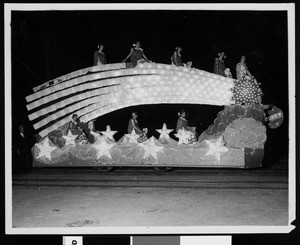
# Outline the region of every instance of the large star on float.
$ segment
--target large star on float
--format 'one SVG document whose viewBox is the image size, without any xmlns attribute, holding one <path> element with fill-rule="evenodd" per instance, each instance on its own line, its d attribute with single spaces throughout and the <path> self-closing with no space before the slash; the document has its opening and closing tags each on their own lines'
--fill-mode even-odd
<svg viewBox="0 0 300 245">
<path fill-rule="evenodd" d="M 179 129 L 177 134 L 173 134 L 179 139 L 178 144 L 178 145 L 187 144 L 189 143 L 190 134 L 184 129 Z"/>
<path fill-rule="evenodd" d="M 212 156 L 216 157 L 219 162 L 220 162 L 220 158 L 223 152 L 225 153 L 226 152 L 229 150 L 228 148 L 224 146 L 223 138 L 222 136 L 215 140 L 205 140 L 209 148 L 206 154 L 204 155 L 208 156 Z"/>
<path fill-rule="evenodd" d="M 111 131 L 111 129 L 109 125 L 107 125 L 106 130 L 107 131 L 100 131 L 105 137 L 106 138 L 112 141 L 115 141 L 114 137 L 112 136 L 118 132 L 119 131 Z"/>
<path fill-rule="evenodd" d="M 91 146 L 96 149 L 97 153 L 97 160 L 99 160 L 102 156 L 106 156 L 111 159 L 112 159 L 112 157 L 110 153 L 110 149 L 116 144 L 112 143 L 108 143 L 105 138 L 106 137 L 100 138 L 99 141 L 98 141 Z"/>
<path fill-rule="evenodd" d="M 173 131 L 172 129 L 168 129 L 166 124 L 164 122 L 162 129 L 156 129 L 156 131 L 160 133 L 159 139 L 163 139 L 170 140 L 170 138 L 169 133 Z"/>
<path fill-rule="evenodd" d="M 56 149 L 57 149 L 57 147 L 51 146 L 50 143 L 49 139 L 47 136 L 42 142 L 38 143 L 35 144 L 39 150 L 39 152 L 37 158 L 38 159 L 43 157 L 49 159 L 50 161 L 52 160 L 51 153 L 53 151 Z"/>
<path fill-rule="evenodd" d="M 65 135 L 61 136 L 66 140 L 65 146 L 72 145 L 76 146 L 74 145 L 76 145 L 75 140 L 76 139 L 78 135 L 73 135 L 71 132 L 71 130 L 69 130 L 67 135 Z"/>
<path fill-rule="evenodd" d="M 137 133 L 136 135 L 134 128 L 131 133 L 132 134 L 126 134 L 124 135 L 128 137 L 128 143 L 138 143 L 137 139 L 140 137 Z"/>
<path fill-rule="evenodd" d="M 145 153 L 144 151 L 143 159 L 150 157 L 148 156 L 153 156 L 156 160 L 157 162 L 157 152 L 158 152 L 163 149 L 164 149 L 164 147 L 158 146 L 155 144 L 154 137 L 151 137 L 150 139 L 144 142 L 140 143 L 140 146 L 144 149 Z"/>
</svg>

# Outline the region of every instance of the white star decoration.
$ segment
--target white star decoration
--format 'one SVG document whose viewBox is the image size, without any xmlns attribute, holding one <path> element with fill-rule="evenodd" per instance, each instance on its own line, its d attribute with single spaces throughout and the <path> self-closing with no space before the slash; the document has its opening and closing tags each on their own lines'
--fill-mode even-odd
<svg viewBox="0 0 300 245">
<path fill-rule="evenodd" d="M 113 136 L 113 135 L 117 133 L 119 131 L 111 131 L 111 129 L 109 125 L 108 126 L 107 124 L 106 131 L 100 131 L 106 138 L 112 141 L 116 141 L 115 140 Z"/>
<path fill-rule="evenodd" d="M 186 144 L 190 143 L 188 141 L 190 137 L 190 132 L 185 130 L 186 129 L 179 129 L 177 134 L 173 134 L 178 138 L 179 138 L 178 145 Z"/>
<path fill-rule="evenodd" d="M 53 146 L 52 147 L 49 143 L 51 142 L 49 142 L 49 138 L 47 136 L 42 142 L 34 144 L 38 147 L 39 151 L 37 158 L 38 159 L 42 157 L 44 157 L 50 160 L 50 161 L 52 160 L 51 156 L 51 152 L 56 149 L 58 148 Z"/>
<path fill-rule="evenodd" d="M 158 146 L 155 144 L 154 137 L 151 137 L 150 139 L 144 142 L 140 143 L 140 146 L 144 149 L 145 153 L 144 152 L 143 159 L 144 159 L 150 156 L 153 156 L 157 161 L 157 152 L 158 152 L 163 149 L 164 149 L 164 147 Z"/>
<path fill-rule="evenodd" d="M 204 155 L 208 156 L 212 156 L 216 157 L 219 162 L 220 162 L 221 153 L 226 152 L 229 150 L 226 146 L 225 148 L 223 138 L 222 136 L 215 140 L 205 140 L 209 148 L 208 152 Z"/>
<path fill-rule="evenodd" d="M 110 149 L 116 144 L 112 143 L 107 143 L 107 142 L 105 138 L 106 137 L 102 137 L 94 144 L 91 146 L 94 147 L 96 149 L 97 153 L 97 160 L 101 158 L 102 156 L 106 156 L 112 159 L 112 157 L 110 153 Z"/>
<path fill-rule="evenodd" d="M 167 125 L 164 123 L 162 129 L 156 129 L 156 132 L 157 130 L 160 134 L 159 139 L 165 139 L 169 140 L 170 138 L 169 133 L 173 131 L 172 129 L 167 129 Z"/>
<path fill-rule="evenodd" d="M 125 134 L 125 137 L 126 135 L 129 139 L 128 138 L 128 143 L 138 143 L 137 139 L 140 137 L 137 133 L 136 135 L 134 128 L 131 133 L 132 134 Z"/>
<path fill-rule="evenodd" d="M 73 135 L 71 132 L 71 130 L 69 130 L 67 135 L 63 135 L 62 137 L 66 140 L 65 146 L 70 145 L 74 145 L 74 146 L 76 145 L 75 140 L 78 135 Z"/>
</svg>

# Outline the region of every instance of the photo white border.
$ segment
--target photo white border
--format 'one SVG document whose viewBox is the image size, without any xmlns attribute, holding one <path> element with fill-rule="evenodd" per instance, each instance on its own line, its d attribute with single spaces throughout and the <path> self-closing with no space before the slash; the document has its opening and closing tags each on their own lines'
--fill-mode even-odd
<svg viewBox="0 0 300 245">
<path fill-rule="evenodd" d="M 11 162 L 12 160 L 10 147 L 5 147 L 5 230 L 6 234 L 225 234 L 248 233 L 288 233 L 295 228 L 291 224 L 295 219 L 295 208 L 296 204 L 295 193 L 296 176 L 295 159 L 295 74 L 295 3 L 248 4 L 166 4 L 74 4 L 11 4 L 5 3 L 4 15 L 5 17 L 5 86 L 5 146 L 11 146 L 12 142 L 10 133 L 12 129 L 11 115 L 12 111 L 11 104 L 11 28 L 11 11 L 15 10 L 30 11 L 57 10 L 230 10 L 275 11 L 287 11 L 288 15 L 288 52 L 289 92 L 289 157 L 288 161 L 289 167 L 289 225 L 285 226 L 194 226 L 150 227 L 101 227 L 89 228 L 85 227 L 71 228 L 65 228 L 61 227 L 55 228 L 12 228 L 12 179 Z"/>
</svg>

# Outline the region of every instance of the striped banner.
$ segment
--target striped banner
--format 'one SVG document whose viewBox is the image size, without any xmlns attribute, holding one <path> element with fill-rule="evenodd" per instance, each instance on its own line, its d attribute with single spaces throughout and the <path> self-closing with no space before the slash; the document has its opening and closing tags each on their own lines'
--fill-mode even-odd
<svg viewBox="0 0 300 245">
<path fill-rule="evenodd" d="M 76 113 L 82 122 L 87 122 L 101 116 L 116 110 L 131 106 L 147 104 L 193 104 L 226 105 L 234 104 L 232 90 L 234 86 L 234 79 L 228 78 L 193 68 L 178 67 L 171 65 L 152 63 L 139 64 L 136 68 L 127 68 L 125 63 L 120 63 L 101 66 L 94 66 L 70 73 L 33 88 L 34 93 L 26 97 L 29 121 L 32 121 L 34 129 L 38 131 L 39 135 L 43 137 L 47 135 L 54 130 L 64 125 L 70 121 L 70 115 Z"/>
</svg>

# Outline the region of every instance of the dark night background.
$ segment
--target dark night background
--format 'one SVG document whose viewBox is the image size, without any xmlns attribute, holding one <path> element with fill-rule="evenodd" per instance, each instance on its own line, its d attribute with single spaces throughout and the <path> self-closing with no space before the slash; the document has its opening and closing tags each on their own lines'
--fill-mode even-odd
<svg viewBox="0 0 300 245">
<path fill-rule="evenodd" d="M 235 78 L 235 65 L 239 62 L 241 55 L 246 55 L 248 68 L 261 84 L 264 93 L 263 104 L 273 103 L 284 112 L 285 119 L 282 125 L 276 129 L 267 129 L 268 140 L 265 146 L 265 162 L 288 158 L 288 64 L 287 11 L 208 11 L 196 10 L 182 11 L 160 10 L 97 11 L 12 11 L 11 20 L 12 62 L 12 120 L 14 128 L 22 121 L 26 126 L 27 131 L 34 135 L 33 128 L 27 117 L 27 113 L 25 97 L 32 93 L 32 88 L 49 80 L 77 70 L 92 66 L 93 62 L 93 54 L 98 44 L 103 44 L 108 63 L 119 63 L 128 55 L 133 42 L 140 41 L 147 57 L 154 62 L 170 64 L 170 58 L 177 44 L 183 47 L 182 56 L 184 62 L 193 61 L 193 67 L 213 73 L 214 60 L 220 51 L 224 51 L 227 57 L 225 63 Z M 134 110 L 138 111 L 140 125 L 149 128 L 151 134 L 157 137 L 154 129 L 162 127 L 163 122 L 167 122 L 168 128 L 175 128 L 178 110 L 184 109 L 189 112 L 191 121 L 196 125 L 199 134 L 212 124 L 217 114 L 223 107 L 219 106 L 197 105 L 147 105 L 127 108 L 110 113 L 97 119 L 96 124 L 96 130 L 105 130 L 105 126 L 109 124 L 113 130 L 118 130 L 117 139 L 125 133 L 130 113 Z"/>
</svg>

